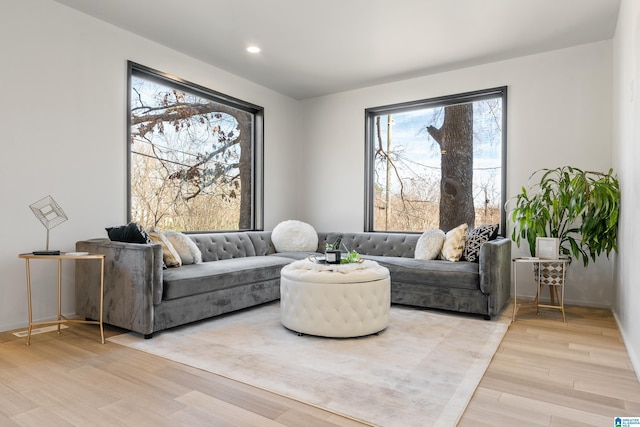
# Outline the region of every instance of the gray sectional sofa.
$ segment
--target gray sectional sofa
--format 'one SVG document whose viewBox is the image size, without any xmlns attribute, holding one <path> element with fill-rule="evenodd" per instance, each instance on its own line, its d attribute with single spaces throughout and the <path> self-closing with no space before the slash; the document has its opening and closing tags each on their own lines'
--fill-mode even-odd
<svg viewBox="0 0 640 427">
<path fill-rule="evenodd" d="M 276 252 L 269 231 L 189 234 L 201 251 L 203 262 L 164 270 L 161 244 L 144 244 L 117 242 L 106 239 L 94 239 L 76 242 L 76 250 L 105 254 L 105 271 L 104 322 L 151 337 L 158 331 L 279 299 L 280 270 L 291 261 L 322 252 L 326 242 L 333 242 L 340 236 L 348 249 L 357 251 L 363 258 L 374 260 L 391 270 L 391 303 L 477 314 L 489 318 L 500 313 L 510 297 L 511 240 L 500 238 L 484 243 L 480 249 L 479 262 L 432 260 L 414 260 L 414 251 L 420 235 L 400 233 L 318 233 L 318 252 Z M 99 289 L 99 267 L 91 263 L 76 263 L 75 284 L 76 314 L 94 320 L 99 317 Z"/>
</svg>

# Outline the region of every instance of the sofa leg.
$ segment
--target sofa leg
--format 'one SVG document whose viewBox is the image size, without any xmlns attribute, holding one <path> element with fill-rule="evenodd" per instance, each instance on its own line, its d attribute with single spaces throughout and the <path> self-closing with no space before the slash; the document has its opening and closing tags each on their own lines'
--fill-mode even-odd
<svg viewBox="0 0 640 427">
<path fill-rule="evenodd" d="M 149 333 L 151 334 L 146 334 L 144 335 L 144 339 L 149 339 L 153 338 L 154 334 L 155 333 Z"/>
<path fill-rule="evenodd" d="M 483 315 L 483 319 L 486 320 L 490 321 L 491 320 L 491 316 L 489 315 Z"/>
</svg>

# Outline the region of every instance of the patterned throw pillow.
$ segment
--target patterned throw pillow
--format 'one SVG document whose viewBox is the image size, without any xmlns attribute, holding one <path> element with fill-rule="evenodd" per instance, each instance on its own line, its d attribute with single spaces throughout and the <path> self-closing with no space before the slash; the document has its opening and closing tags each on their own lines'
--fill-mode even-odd
<svg viewBox="0 0 640 427">
<path fill-rule="evenodd" d="M 468 225 L 465 223 L 447 232 L 445 236 L 445 240 L 440 255 L 441 258 L 449 261 L 459 261 L 462 255 L 465 245 L 468 229 Z"/>
<path fill-rule="evenodd" d="M 469 231 L 461 259 L 472 262 L 479 262 L 479 254 L 481 245 L 488 241 L 497 239 L 499 227 L 499 224 L 491 224 L 489 225 L 483 225 Z"/>
<path fill-rule="evenodd" d="M 149 236 L 154 243 L 158 243 L 162 245 L 163 260 L 167 268 L 177 267 L 181 267 L 182 263 L 180 256 L 171 243 L 164 235 L 155 229 L 155 227 L 151 227 L 149 230 Z"/>
<path fill-rule="evenodd" d="M 414 258 L 424 260 L 433 260 L 438 256 L 443 246 L 445 239 L 445 234 L 442 230 L 436 229 L 429 229 L 424 232 L 417 241 Z"/>
</svg>

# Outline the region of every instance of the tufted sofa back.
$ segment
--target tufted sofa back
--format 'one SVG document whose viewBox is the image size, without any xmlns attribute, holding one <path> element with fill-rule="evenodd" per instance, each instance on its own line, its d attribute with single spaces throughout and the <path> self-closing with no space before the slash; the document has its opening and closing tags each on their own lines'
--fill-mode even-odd
<svg viewBox="0 0 640 427">
<path fill-rule="evenodd" d="M 324 251 L 325 243 L 333 243 L 340 235 L 342 238 L 342 242 L 347 249 L 357 251 L 360 255 L 383 256 L 389 256 L 413 258 L 415 253 L 415 248 L 420 234 L 374 232 L 342 233 L 331 232 L 329 233 L 319 233 L 319 252 Z"/>
<path fill-rule="evenodd" d="M 202 258 L 204 262 L 252 256 L 262 256 L 275 253 L 270 231 L 251 231 L 247 232 L 205 233 L 188 235 L 195 242 L 202 254 Z M 347 249 L 356 251 L 362 255 L 406 257 L 414 258 L 415 248 L 420 234 L 372 232 L 344 233 L 334 232 L 318 232 L 319 242 L 317 251 L 323 253 L 326 243 L 334 243 L 338 237 L 342 237 L 342 242 Z"/>
<path fill-rule="evenodd" d="M 222 233 L 192 234 L 188 236 L 196 243 L 202 254 L 202 258 L 204 262 L 215 261 L 225 259 L 238 258 L 256 255 L 253 244 L 247 234 L 242 232 L 234 232 L 232 233 Z"/>
<path fill-rule="evenodd" d="M 253 256 L 261 256 L 270 254 L 276 252 L 270 238 L 271 232 L 255 232 L 237 232 L 215 233 L 188 234 L 188 236 L 196 243 L 202 254 L 202 258 L 204 262 Z"/>
</svg>

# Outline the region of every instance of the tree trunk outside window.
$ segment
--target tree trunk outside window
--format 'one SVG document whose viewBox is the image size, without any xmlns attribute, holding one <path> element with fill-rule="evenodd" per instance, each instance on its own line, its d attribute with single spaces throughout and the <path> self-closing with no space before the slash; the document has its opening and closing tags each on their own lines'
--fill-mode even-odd
<svg viewBox="0 0 640 427">
<path fill-rule="evenodd" d="M 428 132 L 440 146 L 441 156 L 441 193 L 439 219 L 440 228 L 446 232 L 466 222 L 471 229 L 475 223 L 475 214 L 473 200 L 473 103 L 467 103 L 445 107 L 443 124 L 439 129 L 432 126 L 427 127 Z"/>
</svg>

